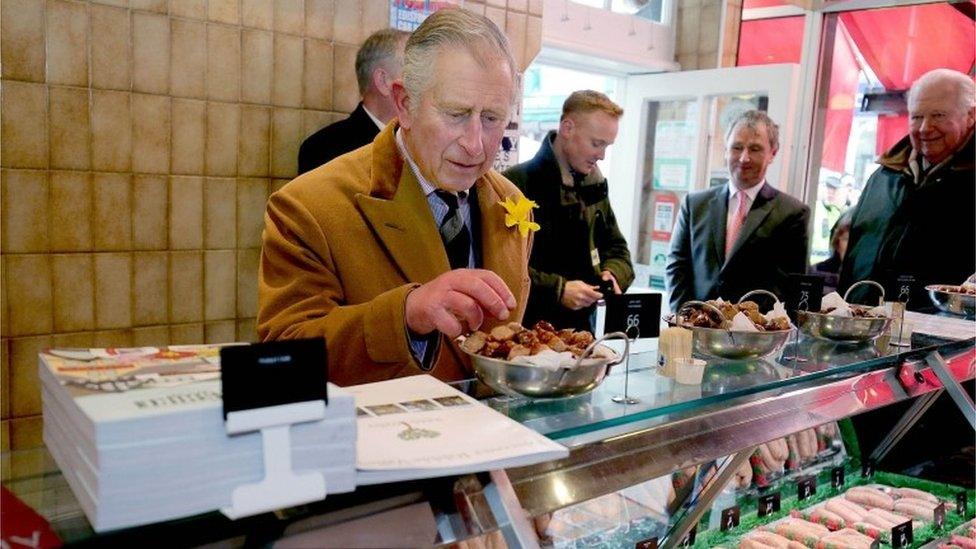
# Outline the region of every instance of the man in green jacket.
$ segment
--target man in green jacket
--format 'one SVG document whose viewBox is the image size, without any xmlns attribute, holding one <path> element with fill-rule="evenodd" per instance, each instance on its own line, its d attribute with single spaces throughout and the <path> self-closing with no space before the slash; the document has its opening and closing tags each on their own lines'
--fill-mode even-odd
<svg viewBox="0 0 976 549">
<path fill-rule="evenodd" d="M 539 320 L 547 321 L 557 328 L 593 329 L 594 304 L 602 297 L 601 285 L 617 294 L 624 293 L 633 280 L 634 274 L 626 241 L 619 229 L 608 198 L 608 185 L 597 165 L 615 139 L 623 110 L 600 92 L 585 90 L 573 92 L 564 103 L 559 128 L 547 135 L 535 157 L 504 172 L 527 197 L 540 205 L 533 215 L 542 228 L 536 233 L 529 264 L 531 288 L 523 324 L 530 326 Z"/>
</svg>

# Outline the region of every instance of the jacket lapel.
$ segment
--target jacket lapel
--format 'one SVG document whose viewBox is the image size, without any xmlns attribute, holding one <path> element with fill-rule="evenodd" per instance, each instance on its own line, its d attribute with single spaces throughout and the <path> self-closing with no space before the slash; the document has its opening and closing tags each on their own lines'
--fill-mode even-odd
<svg viewBox="0 0 976 549">
<path fill-rule="evenodd" d="M 719 202 L 711 207 L 706 207 L 706 234 L 714 235 L 711 253 L 715 259 L 712 265 L 721 265 L 725 259 L 724 242 L 725 244 L 728 204 L 728 188 L 727 186 L 713 195 L 712 199 Z"/>
<path fill-rule="evenodd" d="M 773 202 L 776 192 L 772 187 L 765 183 L 756 198 L 756 203 L 750 210 L 744 222 L 737 239 L 733 245 L 727 258 L 725 264 L 727 265 L 729 261 L 742 247 L 759 227 L 772 210 Z"/>
</svg>

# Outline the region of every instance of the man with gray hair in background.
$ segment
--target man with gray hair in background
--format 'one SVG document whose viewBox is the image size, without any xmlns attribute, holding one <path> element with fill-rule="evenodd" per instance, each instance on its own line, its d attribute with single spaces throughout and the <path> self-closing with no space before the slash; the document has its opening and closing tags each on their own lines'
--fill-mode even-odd
<svg viewBox="0 0 976 549">
<path fill-rule="evenodd" d="M 397 117 L 370 143 L 290 182 L 269 198 L 259 273 L 258 333 L 262 341 L 324 336 L 327 345 L 329 380 L 342 386 L 424 373 L 449 381 L 473 376 L 470 363 L 453 338 L 479 328 L 486 330 L 522 318 L 529 289 L 528 256 L 532 237 L 505 225 L 506 212 L 500 203 L 523 198 L 518 188 L 491 168 L 516 101 L 518 70 L 505 35 L 487 18 L 459 8 L 444 8 L 430 15 L 411 35 L 405 47 L 403 77 L 391 85 Z"/>
<path fill-rule="evenodd" d="M 307 138 L 299 148 L 298 173 L 305 173 L 341 155 L 370 143 L 396 113 L 392 95 L 392 83 L 401 77 L 404 46 L 409 36 L 408 32 L 395 29 L 384 29 L 371 34 L 356 53 L 355 70 L 361 101 L 349 117 L 322 128 Z"/>
</svg>

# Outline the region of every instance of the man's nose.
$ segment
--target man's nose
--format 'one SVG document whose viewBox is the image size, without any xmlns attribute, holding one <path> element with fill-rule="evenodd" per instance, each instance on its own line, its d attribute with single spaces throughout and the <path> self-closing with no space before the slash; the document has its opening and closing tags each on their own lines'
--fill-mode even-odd
<svg viewBox="0 0 976 549">
<path fill-rule="evenodd" d="M 919 132 L 924 133 L 932 130 L 932 124 L 929 116 L 923 116 L 919 128 Z"/>
<path fill-rule="evenodd" d="M 741 163 L 745 163 L 749 161 L 751 157 L 750 156 L 749 151 L 745 150 L 744 150 L 740 153 L 739 158 L 739 162 Z"/>
<path fill-rule="evenodd" d="M 457 141 L 467 154 L 474 158 L 480 158 L 483 152 L 482 135 L 482 125 L 480 117 L 476 116 L 472 116 L 463 127 L 461 136 Z"/>
</svg>

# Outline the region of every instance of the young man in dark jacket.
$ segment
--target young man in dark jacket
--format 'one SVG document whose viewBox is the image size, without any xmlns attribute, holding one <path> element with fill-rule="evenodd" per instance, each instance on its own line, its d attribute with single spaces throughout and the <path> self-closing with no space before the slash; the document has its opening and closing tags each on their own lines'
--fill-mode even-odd
<svg viewBox="0 0 976 549">
<path fill-rule="evenodd" d="M 548 134 L 535 157 L 504 172 L 539 208 L 533 213 L 541 228 L 536 234 L 529 265 L 531 288 L 524 323 L 529 327 L 539 320 L 546 320 L 557 328 L 593 329 L 592 315 L 596 301 L 602 297 L 600 284 L 611 287 L 616 295 L 626 291 L 634 277 L 627 243 L 619 229 L 608 198 L 608 185 L 597 165 L 615 139 L 623 110 L 600 92 L 585 90 L 572 93 L 564 103 L 559 129 Z"/>
</svg>

